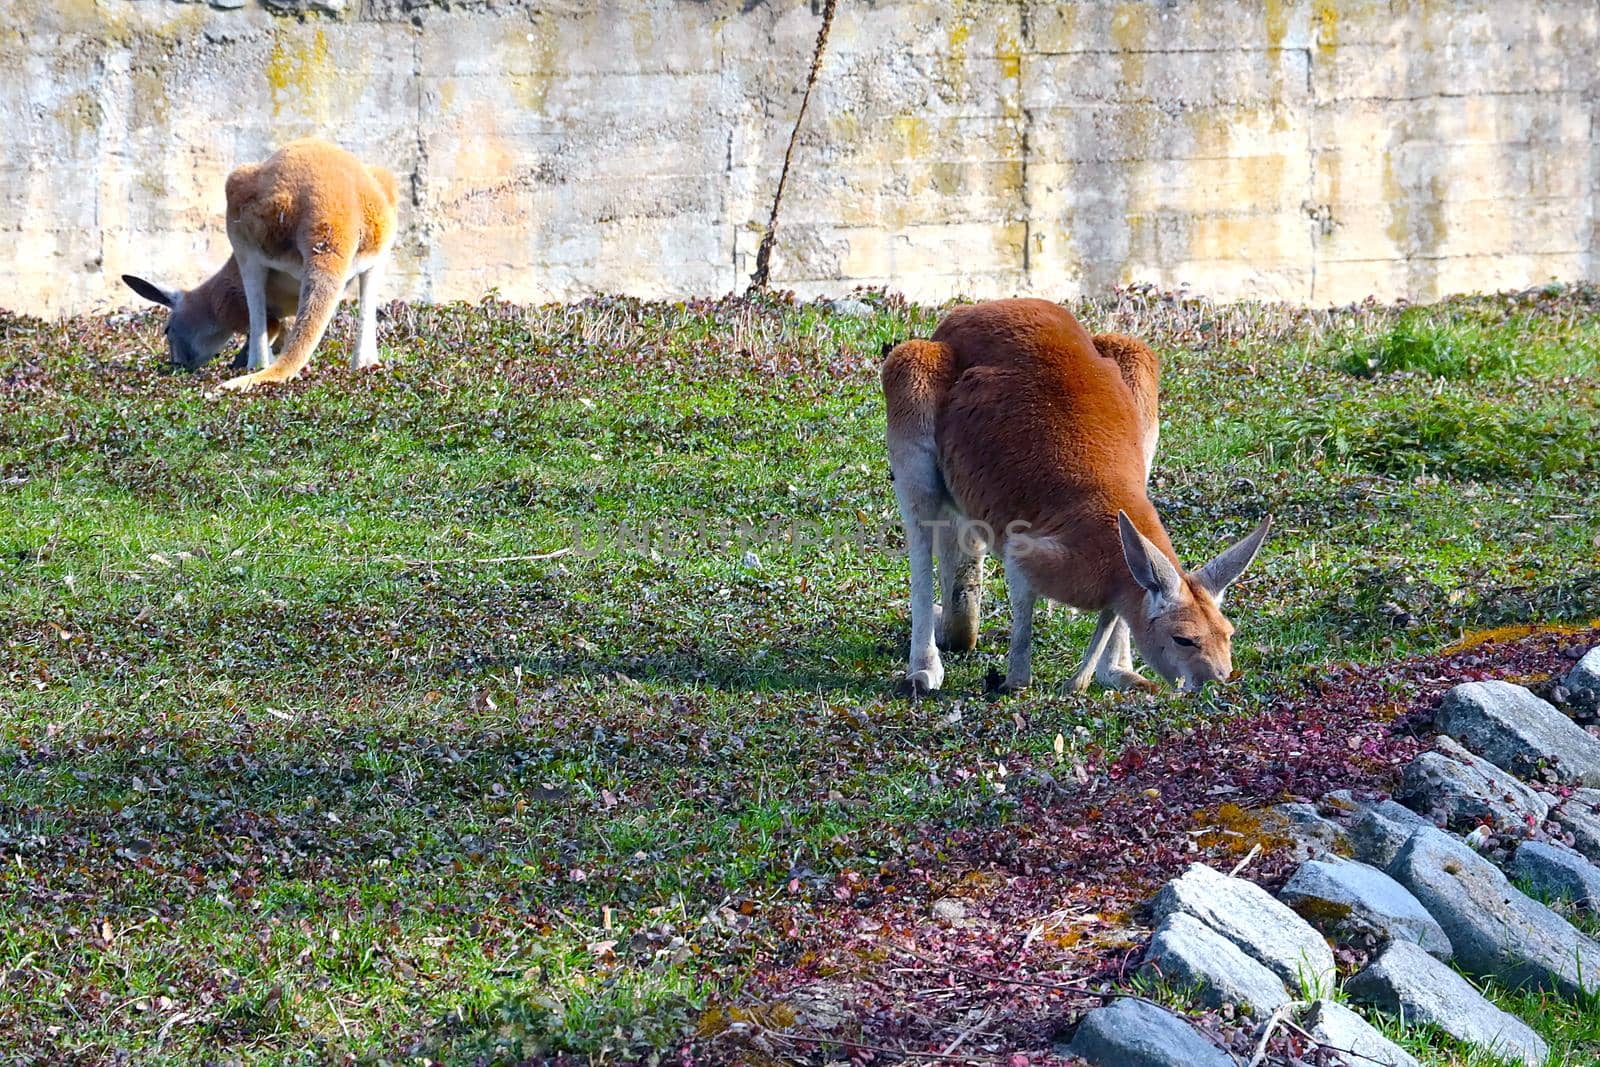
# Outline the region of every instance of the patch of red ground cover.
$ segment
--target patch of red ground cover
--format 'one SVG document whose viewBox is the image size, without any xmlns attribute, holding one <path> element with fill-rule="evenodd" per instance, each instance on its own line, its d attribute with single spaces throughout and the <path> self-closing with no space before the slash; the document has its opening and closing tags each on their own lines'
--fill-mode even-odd
<svg viewBox="0 0 1600 1067">
<path fill-rule="evenodd" d="M 1262 834 L 1251 810 L 1286 801 L 1313 801 L 1337 789 L 1387 795 L 1401 768 L 1429 742 L 1428 724 L 1445 691 L 1460 682 L 1490 679 L 1538 681 L 1564 671 L 1581 652 L 1600 642 L 1600 628 L 1528 634 L 1381 667 L 1333 667 L 1320 682 L 1279 696 L 1266 712 L 1164 737 L 1154 744 L 1127 749 L 1076 788 L 1064 789 L 1037 768 L 1020 768 L 1015 780 L 1035 779 L 1006 825 L 926 834 L 912 851 L 915 861 L 849 887 L 859 906 L 828 903 L 796 916 L 800 949 L 790 962 L 760 971 L 746 986 L 741 1005 L 713 1014 L 711 1059 L 766 1053 L 787 1061 L 837 1060 L 842 1045 L 856 1061 L 963 1059 L 1015 1065 L 1061 1061 L 1049 1052 L 1053 1037 L 1084 1011 L 1103 1002 L 1095 991 L 1123 978 L 1148 932 L 1134 917 L 1158 887 L 1196 860 L 1229 870 L 1256 844 L 1264 845 L 1244 873 L 1272 888 L 1295 866 L 1292 852 Z M 1210 1020 L 1223 1033 L 1227 1020 Z"/>
</svg>

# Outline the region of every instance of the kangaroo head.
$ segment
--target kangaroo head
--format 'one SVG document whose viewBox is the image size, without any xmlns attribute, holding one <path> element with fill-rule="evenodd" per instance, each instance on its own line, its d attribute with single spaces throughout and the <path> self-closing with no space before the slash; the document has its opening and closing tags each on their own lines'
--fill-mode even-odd
<svg viewBox="0 0 1600 1067">
<path fill-rule="evenodd" d="M 232 331 L 219 324 L 207 302 L 196 295 L 196 290 L 185 291 L 165 289 L 137 276 L 123 275 L 122 280 L 140 296 L 171 309 L 165 329 L 169 360 L 173 365 L 196 371 L 219 353 L 232 336 Z"/>
<path fill-rule="evenodd" d="M 1234 629 L 1219 608 L 1225 592 L 1255 558 L 1271 526 L 1271 517 L 1266 518 L 1254 531 L 1196 571 L 1185 573 L 1136 529 L 1125 513 L 1119 511 L 1118 520 L 1124 559 L 1141 592 L 1126 615 L 1133 641 L 1146 663 L 1181 689 L 1197 689 L 1211 681 L 1226 681 L 1232 676 L 1231 639 Z"/>
</svg>

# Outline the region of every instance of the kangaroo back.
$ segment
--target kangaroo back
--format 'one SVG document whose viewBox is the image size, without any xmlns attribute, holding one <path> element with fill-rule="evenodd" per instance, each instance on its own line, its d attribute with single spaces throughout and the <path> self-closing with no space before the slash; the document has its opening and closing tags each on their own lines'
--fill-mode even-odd
<svg viewBox="0 0 1600 1067">
<path fill-rule="evenodd" d="M 959 376 L 946 393 L 937 428 L 940 467 L 952 494 L 967 514 L 999 530 L 1019 520 L 1044 533 L 1087 525 L 1101 528 L 1108 551 L 1116 550 L 1115 515 L 1119 508 L 1142 519 L 1153 516 L 1145 496 L 1145 427 L 1138 402 L 1123 369 L 1124 361 L 1154 407 L 1153 359 L 1131 358 L 1131 346 L 1113 346 L 1125 361 L 1107 358 L 1075 318 L 1061 306 L 1037 299 L 984 303 L 952 312 L 933 337 L 949 347 Z M 1149 533 L 1165 543 L 1157 521 Z"/>
</svg>

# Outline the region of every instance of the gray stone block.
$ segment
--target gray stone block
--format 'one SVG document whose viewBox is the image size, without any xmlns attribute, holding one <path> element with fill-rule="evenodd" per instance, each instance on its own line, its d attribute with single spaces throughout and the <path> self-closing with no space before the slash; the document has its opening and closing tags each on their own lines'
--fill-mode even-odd
<svg viewBox="0 0 1600 1067">
<path fill-rule="evenodd" d="M 1237 1067 L 1234 1058 L 1215 1046 L 1181 1018 L 1145 1001 L 1124 998 L 1089 1013 L 1082 1019 L 1067 1052 L 1097 1067 Z"/>
<path fill-rule="evenodd" d="M 1320 860 L 1303 863 L 1278 896 L 1308 920 L 1331 934 L 1348 936 L 1371 935 L 1380 941 L 1401 940 L 1412 942 L 1441 959 L 1449 959 L 1453 953 L 1447 934 L 1411 893 L 1383 871 L 1359 862 L 1340 860 Z"/>
<path fill-rule="evenodd" d="M 1555 819 L 1572 838 L 1574 847 L 1592 862 L 1600 863 L 1600 790 L 1580 788 L 1573 791 L 1555 812 Z"/>
<path fill-rule="evenodd" d="M 1395 797 L 1419 813 L 1442 815 L 1450 827 L 1466 833 L 1482 823 L 1504 832 L 1525 834 L 1543 823 L 1548 814 L 1548 807 L 1531 789 L 1501 768 L 1470 753 L 1448 737 L 1440 737 L 1438 751 L 1422 753 L 1403 770 L 1401 787 Z"/>
<path fill-rule="evenodd" d="M 1334 1001 L 1323 999 L 1312 1002 L 1301 1020 L 1302 1027 L 1328 1050 L 1354 1054 L 1361 1064 L 1377 1064 L 1386 1067 L 1422 1067 L 1417 1060 L 1391 1041 L 1354 1011 Z"/>
<path fill-rule="evenodd" d="M 1232 942 L 1190 915 L 1177 911 L 1168 916 L 1157 929 L 1143 959 L 1141 971 L 1163 978 L 1180 989 L 1194 987 L 1197 1002 L 1206 1007 L 1217 1008 L 1228 1002 L 1237 1006 L 1249 1005 L 1255 1014 L 1264 1017 L 1292 999 L 1281 980 L 1270 970 L 1246 954 Z"/>
<path fill-rule="evenodd" d="M 1286 905 L 1255 884 L 1219 873 L 1202 864 L 1193 864 L 1182 876 L 1169 882 L 1157 894 L 1151 906 L 1158 923 L 1178 911 L 1192 916 L 1228 939 L 1297 990 L 1303 983 L 1317 989 L 1331 983 L 1336 963 L 1324 938 Z"/>
<path fill-rule="evenodd" d="M 1321 814 L 1314 805 L 1299 803 L 1284 803 L 1269 810 L 1282 822 L 1282 833 L 1293 841 L 1296 855 L 1303 858 L 1313 858 L 1328 854 L 1336 855 L 1349 851 L 1347 827 Z"/>
<path fill-rule="evenodd" d="M 1435 1026 L 1454 1037 L 1534 1067 L 1541 1067 L 1548 1055 L 1548 1045 L 1523 1022 L 1494 1006 L 1462 976 L 1418 947 L 1403 941 L 1391 944 L 1363 970 L 1346 981 L 1345 990 L 1352 999 L 1403 1017 L 1408 1022 Z"/>
<path fill-rule="evenodd" d="M 1555 912 L 1518 891 L 1498 868 L 1461 842 L 1440 831 L 1418 830 L 1397 856 L 1388 872 L 1414 895 L 1444 929 L 1454 949 L 1456 960 L 1470 973 L 1514 987 L 1529 986 L 1554 990 L 1568 996 L 1600 988 L 1600 947 Z"/>
<path fill-rule="evenodd" d="M 1519 845 L 1510 863 L 1510 874 L 1529 886 L 1534 894 L 1548 900 L 1561 899 L 1591 909 L 1600 908 L 1600 869 L 1575 851 L 1562 846 L 1527 840 Z"/>
<path fill-rule="evenodd" d="M 1520 775 L 1542 764 L 1554 764 L 1563 780 L 1600 787 L 1600 741 L 1572 722 L 1562 712 L 1524 688 L 1504 682 L 1490 681 L 1461 684 L 1447 694 L 1436 718 L 1439 729 L 1503 769 Z"/>
<path fill-rule="evenodd" d="M 1600 645 L 1587 652 L 1561 680 L 1561 684 L 1575 698 L 1586 706 L 1600 694 Z M 1581 695 L 1587 691 L 1591 696 L 1586 698 Z"/>
<path fill-rule="evenodd" d="M 833 300 L 828 304 L 829 308 L 832 313 L 860 319 L 872 318 L 877 310 L 870 304 L 862 300 L 855 298 L 846 297 Z"/>
<path fill-rule="evenodd" d="M 1356 820 L 1349 833 L 1351 853 L 1355 859 L 1380 869 L 1386 869 L 1417 828 L 1437 829 L 1435 824 L 1393 800 L 1386 800 L 1374 805 L 1363 812 Z"/>
</svg>

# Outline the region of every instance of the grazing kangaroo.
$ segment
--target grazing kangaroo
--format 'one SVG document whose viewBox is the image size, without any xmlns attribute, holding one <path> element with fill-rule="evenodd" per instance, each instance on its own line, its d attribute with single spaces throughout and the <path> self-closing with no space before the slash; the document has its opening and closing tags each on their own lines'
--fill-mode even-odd
<svg viewBox="0 0 1600 1067">
<path fill-rule="evenodd" d="M 971 650 L 978 640 L 984 555 L 993 550 L 1003 561 L 1013 620 L 1005 689 L 1016 691 L 1031 683 L 1032 617 L 1039 596 L 1100 614 L 1083 663 L 1071 682 L 1071 690 L 1084 691 L 1093 677 L 1109 688 L 1155 688 L 1133 669 L 1131 644 L 1158 673 L 1185 690 L 1231 676 L 1231 625 L 1218 608 L 1225 591 L 1253 560 L 1270 528 L 1270 519 L 1202 568 L 1185 573 L 1145 489 L 1158 440 L 1158 357 L 1141 341 L 1112 333 L 1091 337 L 1068 311 L 1048 301 L 1019 298 L 960 307 L 945 317 L 930 340 L 909 340 L 891 350 L 882 369 L 891 470 L 910 555 L 912 634 L 907 679 L 915 693 L 940 689 L 945 674 L 936 643 L 952 650 Z M 941 603 L 934 603 L 932 558 L 938 555 Z"/>
<path fill-rule="evenodd" d="M 241 166 L 226 179 L 227 231 L 233 250 L 233 260 L 198 289 L 176 295 L 129 275 L 124 280 L 142 295 L 174 308 L 167 329 L 170 356 L 175 363 L 195 368 L 213 356 L 239 326 L 239 298 L 243 298 L 246 366 L 252 372 L 225 381 L 223 389 L 240 390 L 290 380 L 302 370 L 322 338 L 338 304 L 352 282 L 359 280 L 361 322 L 352 367 L 361 368 L 377 365 L 376 322 L 377 292 L 396 233 L 396 179 L 384 168 L 364 165 L 353 155 L 324 141 L 305 139 L 290 142 L 262 163 Z M 281 357 L 274 362 L 270 345 L 290 315 Z"/>
<path fill-rule="evenodd" d="M 248 333 L 249 320 L 248 309 L 236 262 L 230 257 L 224 266 L 194 290 L 169 290 L 135 275 L 122 275 L 122 280 L 139 295 L 172 310 L 165 328 L 170 363 L 189 370 L 197 370 L 217 356 L 233 336 Z M 285 277 L 279 274 L 269 286 L 267 332 L 269 344 L 280 340 L 286 321 L 293 317 L 298 305 L 298 287 L 276 281 Z M 231 362 L 233 368 L 246 368 L 249 350 L 242 346 Z"/>
</svg>

